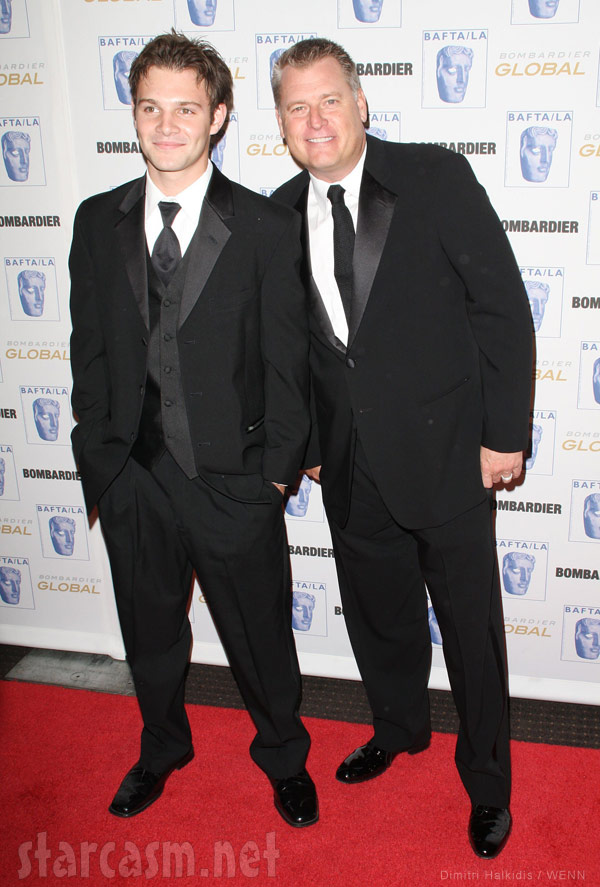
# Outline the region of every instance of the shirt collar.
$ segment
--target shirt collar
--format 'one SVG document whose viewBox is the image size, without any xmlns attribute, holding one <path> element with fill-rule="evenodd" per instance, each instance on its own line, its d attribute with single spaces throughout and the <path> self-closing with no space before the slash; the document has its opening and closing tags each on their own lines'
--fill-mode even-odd
<svg viewBox="0 0 600 887">
<path fill-rule="evenodd" d="M 333 183 L 324 181 L 315 177 L 311 172 L 309 174 L 314 193 L 318 202 L 323 206 L 329 206 L 329 201 L 327 197 L 327 191 L 332 184 L 338 184 L 342 186 L 347 194 L 352 197 L 358 202 L 363 171 L 366 155 L 366 143 L 363 151 L 356 165 L 348 175 L 338 182 Z"/>
<path fill-rule="evenodd" d="M 159 202 L 163 201 L 179 203 L 183 212 L 192 219 L 198 219 L 206 192 L 212 176 L 213 165 L 209 161 L 206 171 L 188 187 L 175 196 L 164 195 L 146 173 L 146 217 L 150 216 L 158 207 Z"/>
</svg>

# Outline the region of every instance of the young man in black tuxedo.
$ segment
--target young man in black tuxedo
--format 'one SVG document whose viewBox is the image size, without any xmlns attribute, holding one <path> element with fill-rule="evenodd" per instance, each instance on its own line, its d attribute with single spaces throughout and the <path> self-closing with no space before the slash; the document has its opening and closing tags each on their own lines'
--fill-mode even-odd
<svg viewBox="0 0 600 887">
<path fill-rule="evenodd" d="M 352 58 L 337 44 L 318 38 L 297 43 L 278 58 L 272 78 L 278 124 L 292 156 L 304 171 L 277 190 L 273 198 L 299 210 L 304 217 L 305 277 L 310 307 L 313 431 L 305 460 L 308 476 L 320 481 L 332 535 L 346 624 L 373 712 L 374 736 L 341 763 L 336 775 L 343 783 L 356 783 L 380 775 L 400 751 L 417 751 L 429 743 L 430 729 L 427 688 L 431 659 L 425 581 L 442 631 L 445 659 L 460 720 L 456 765 L 473 805 L 468 829 L 475 853 L 491 858 L 502 850 L 510 829 L 510 771 L 505 643 L 489 494 L 492 484 L 515 480 L 522 470 L 522 452 L 527 446 L 531 375 L 531 317 L 518 268 L 500 223 L 464 157 L 434 146 L 383 142 L 365 135 L 369 111 Z"/>
<path fill-rule="evenodd" d="M 319 819 L 315 788 L 305 768 L 310 739 L 299 718 L 300 678 L 292 632 L 289 563 L 282 512 L 284 487 L 295 479 L 308 435 L 307 378 L 308 332 L 304 292 L 298 274 L 301 253 L 298 214 L 227 180 L 209 161 L 210 146 L 225 134 L 233 102 L 232 79 L 226 64 L 212 47 L 172 32 L 150 41 L 133 63 L 130 75 L 134 123 L 147 167 L 146 176 L 83 202 L 76 216 L 70 262 L 71 278 L 73 405 L 78 421 L 72 440 L 89 510 L 97 504 L 111 564 L 120 623 L 143 719 L 140 759 L 126 776 L 109 809 L 124 818 L 141 812 L 160 795 L 169 775 L 192 760 L 192 739 L 184 705 L 184 678 L 192 640 L 187 612 L 192 574 L 195 570 L 257 733 L 249 751 L 273 783 L 277 809 L 290 825 L 306 826 Z"/>
</svg>

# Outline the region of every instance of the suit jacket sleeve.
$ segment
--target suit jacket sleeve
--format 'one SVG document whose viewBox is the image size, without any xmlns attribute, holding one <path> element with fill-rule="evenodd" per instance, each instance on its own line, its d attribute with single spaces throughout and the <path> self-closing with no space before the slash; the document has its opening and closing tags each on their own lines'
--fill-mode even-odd
<svg viewBox="0 0 600 887">
<path fill-rule="evenodd" d="M 94 270 L 85 237 L 83 219 L 86 210 L 82 205 L 75 218 L 73 239 L 69 259 L 71 279 L 71 291 L 70 304 L 72 324 L 70 347 L 73 378 L 72 406 L 79 423 L 73 431 L 73 442 L 75 457 L 77 462 L 84 441 L 93 425 L 109 414 L 109 386 L 105 362 L 105 347 L 99 315 L 100 307 L 96 290 Z"/>
<path fill-rule="evenodd" d="M 293 484 L 300 468 L 309 428 L 308 387 L 308 323 L 306 298 L 299 274 L 301 258 L 300 231 L 301 217 L 295 212 L 284 228 L 270 255 L 262 282 L 261 305 L 261 346 L 264 370 L 265 434 L 266 439 L 263 458 L 263 477 L 274 482 Z"/>
<path fill-rule="evenodd" d="M 515 452 L 526 449 L 528 443 L 532 374 L 532 323 L 528 300 L 516 261 L 505 233 L 484 189 L 477 181 L 468 162 L 460 155 L 447 152 L 439 169 L 435 198 L 438 229 L 442 247 L 467 288 L 467 310 L 472 331 L 479 349 L 483 404 L 482 445 L 500 452 Z"/>
</svg>

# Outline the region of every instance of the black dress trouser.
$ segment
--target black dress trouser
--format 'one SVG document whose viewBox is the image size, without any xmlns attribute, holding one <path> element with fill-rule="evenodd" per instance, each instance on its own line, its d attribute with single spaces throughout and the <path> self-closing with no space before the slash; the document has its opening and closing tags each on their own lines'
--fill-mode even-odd
<svg viewBox="0 0 600 887">
<path fill-rule="evenodd" d="M 240 502 L 214 489 L 200 478 L 188 479 L 167 451 L 150 471 L 131 458 L 99 501 L 99 513 L 109 555 L 121 629 L 143 719 L 140 764 L 156 773 L 166 769 L 189 750 L 192 740 L 184 705 L 184 683 L 191 645 L 191 631 L 188 616 L 190 586 L 194 569 L 241 692 L 258 732 L 249 749 L 253 760 L 273 779 L 292 775 L 303 769 L 311 740 L 299 717 L 301 682 L 291 624 L 291 594 L 288 550 L 279 491 L 270 482 L 256 478 L 260 495 L 256 502 Z"/>
</svg>

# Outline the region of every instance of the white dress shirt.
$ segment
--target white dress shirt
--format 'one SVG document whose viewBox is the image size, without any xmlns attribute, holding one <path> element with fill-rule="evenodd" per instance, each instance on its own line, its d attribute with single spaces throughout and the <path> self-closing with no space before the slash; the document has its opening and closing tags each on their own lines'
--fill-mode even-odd
<svg viewBox="0 0 600 887">
<path fill-rule="evenodd" d="M 146 178 L 145 217 L 145 230 L 148 249 L 150 256 L 157 239 L 164 227 L 161 213 L 158 205 L 161 201 L 178 203 L 181 207 L 172 224 L 172 228 L 179 241 L 182 257 L 185 253 L 198 225 L 202 204 L 212 175 L 213 163 L 209 162 L 206 171 L 192 184 L 175 196 L 165 195 L 160 190 L 152 181 L 147 173 Z"/>
<path fill-rule="evenodd" d="M 335 334 L 346 345 L 348 340 L 348 326 L 343 305 L 334 274 L 333 227 L 332 207 L 326 193 L 332 184 L 339 184 L 345 189 L 344 201 L 352 216 L 355 232 L 357 227 L 359 196 L 366 151 L 366 145 L 360 159 L 352 171 L 343 179 L 335 183 L 326 182 L 310 174 L 310 181 L 307 208 L 310 250 L 310 257 L 312 274 L 325 306 Z"/>
</svg>

